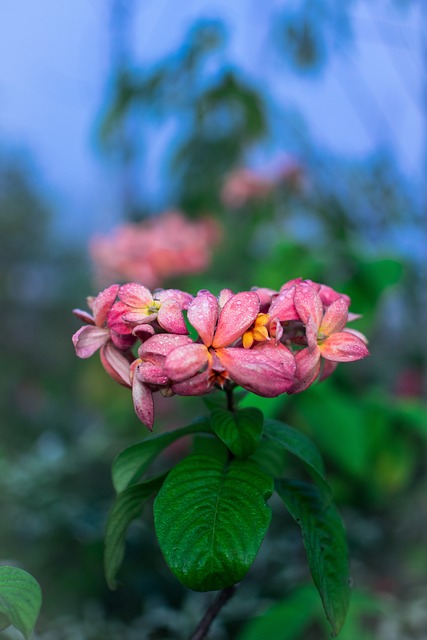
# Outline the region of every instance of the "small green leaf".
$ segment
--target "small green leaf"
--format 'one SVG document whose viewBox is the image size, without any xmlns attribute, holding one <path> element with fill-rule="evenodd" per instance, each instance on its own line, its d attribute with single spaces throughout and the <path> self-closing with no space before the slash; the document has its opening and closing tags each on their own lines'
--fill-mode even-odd
<svg viewBox="0 0 427 640">
<path fill-rule="evenodd" d="M 309 625 L 322 611 L 316 589 L 311 585 L 305 585 L 293 591 L 286 599 L 273 605 L 260 616 L 253 619 L 246 625 L 238 636 L 237 640 L 260 640 L 264 639 L 275 640 L 297 640 L 304 637 L 303 634 Z"/>
<path fill-rule="evenodd" d="M 145 503 L 161 486 L 167 474 L 165 474 L 145 482 L 130 486 L 118 495 L 110 511 L 107 522 L 105 537 L 104 562 L 105 574 L 107 583 L 110 589 L 116 589 L 116 584 L 115 577 L 124 557 L 125 549 L 125 538 L 127 530 L 131 522 L 141 515 Z"/>
<path fill-rule="evenodd" d="M 169 432 L 149 437 L 142 441 L 125 449 L 117 456 L 113 462 L 112 472 L 113 484 L 118 493 L 138 481 L 141 476 L 146 470 L 154 459 L 168 446 L 183 436 L 204 432 L 211 432 L 210 424 L 208 418 L 204 418 L 188 426 Z"/>
<path fill-rule="evenodd" d="M 267 439 L 276 442 L 300 460 L 313 478 L 325 493 L 325 495 L 330 495 L 331 491 L 325 477 L 323 461 L 321 456 L 313 441 L 302 432 L 279 421 L 275 420 L 266 420 L 264 426 L 264 433 Z"/>
<path fill-rule="evenodd" d="M 161 550 L 172 573 L 186 586 L 197 591 L 203 591 L 223 589 L 240 581 L 253 563 L 271 520 L 271 510 L 265 501 L 270 497 L 274 482 L 253 462 L 236 460 L 226 463 L 210 455 L 192 455 L 181 462 L 170 472 L 154 502 L 155 527 Z"/>
<path fill-rule="evenodd" d="M 239 458 L 246 458 L 254 452 L 260 442 L 263 426 L 263 415 L 258 409 L 252 408 L 246 408 L 232 412 L 219 408 L 214 408 L 211 413 L 211 421 L 212 429 L 216 434 L 227 446 L 234 455 Z"/>
<path fill-rule="evenodd" d="M 338 634 L 345 620 L 350 598 L 349 575 L 349 563 L 347 542 L 345 530 L 339 513 L 334 504 L 327 500 L 318 490 L 316 486 L 294 480 L 278 480 L 276 484 L 276 491 L 283 501 L 291 515 L 301 528 L 303 540 L 312 577 L 321 597 L 326 615 L 332 627 L 334 635 Z"/>
<path fill-rule="evenodd" d="M 0 566 L 0 630 L 12 624 L 15 627 L 23 634 L 26 639 L 30 637 L 38 617 L 42 600 L 42 596 L 40 587 L 37 581 L 29 574 L 25 571 L 16 567 Z"/>
</svg>

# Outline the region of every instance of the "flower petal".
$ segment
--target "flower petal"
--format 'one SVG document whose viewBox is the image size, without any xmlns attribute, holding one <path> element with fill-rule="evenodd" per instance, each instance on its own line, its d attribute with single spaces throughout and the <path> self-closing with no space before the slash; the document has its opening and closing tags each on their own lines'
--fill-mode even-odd
<svg viewBox="0 0 427 640">
<path fill-rule="evenodd" d="M 155 300 L 157 300 L 163 303 L 167 300 L 172 300 L 179 304 L 180 309 L 186 310 L 194 298 L 191 294 L 175 289 L 166 289 L 155 292 L 154 296 Z"/>
<path fill-rule="evenodd" d="M 308 348 L 305 348 L 295 354 L 296 368 L 295 382 L 289 393 L 298 393 L 308 388 L 312 384 L 313 384 L 319 375 L 321 363 L 320 353 L 319 349 L 312 351 Z"/>
<path fill-rule="evenodd" d="M 88 325 L 80 328 L 72 337 L 73 342 L 77 356 L 81 358 L 87 358 L 91 356 L 103 345 L 110 339 L 110 333 L 108 329 L 99 328 L 98 326 Z"/>
<path fill-rule="evenodd" d="M 127 387 L 131 387 L 130 374 L 130 361 L 133 357 L 120 351 L 110 342 L 109 342 L 103 346 L 100 351 L 101 363 L 108 374 L 117 382 Z"/>
<path fill-rule="evenodd" d="M 319 294 L 323 304 L 325 308 L 326 307 L 330 306 L 334 301 L 340 297 L 344 299 L 349 308 L 351 301 L 349 295 L 339 293 L 327 285 L 321 284 L 319 290 Z"/>
<path fill-rule="evenodd" d="M 169 334 L 156 334 L 151 337 L 140 346 L 138 352 L 139 357 L 143 359 L 148 354 L 156 354 L 166 356 L 174 349 L 189 344 L 193 342 L 189 336 Z"/>
<path fill-rule="evenodd" d="M 207 364 L 209 354 L 207 349 L 204 345 L 193 343 L 177 348 L 170 352 L 166 358 L 164 368 L 166 373 L 171 380 L 178 382 L 185 380 L 192 377 L 199 372 L 201 368 Z"/>
<path fill-rule="evenodd" d="M 279 293 L 273 300 L 271 305 L 268 310 L 268 313 L 272 319 L 277 319 L 281 321 L 296 320 L 300 319 L 295 307 L 294 302 L 295 286 L 290 286 L 290 287 L 282 289 Z"/>
<path fill-rule="evenodd" d="M 188 320 L 197 332 L 205 345 L 209 347 L 212 343 L 214 332 L 218 317 L 219 309 L 217 298 L 207 290 L 203 290 L 198 293 L 196 297 L 191 303 L 188 308 Z"/>
<path fill-rule="evenodd" d="M 295 307 L 298 314 L 303 323 L 306 324 L 309 316 L 313 318 L 317 326 L 319 327 L 323 316 L 323 305 L 318 291 L 321 286 L 308 280 L 298 284 L 295 291 L 294 300 Z"/>
<path fill-rule="evenodd" d="M 358 360 L 369 355 L 369 351 L 363 341 L 357 336 L 351 333 L 342 331 L 344 332 L 335 333 L 326 339 L 319 347 L 322 356 L 327 359 L 338 362 L 349 362 Z"/>
<path fill-rule="evenodd" d="M 213 387 L 209 380 L 209 374 L 207 368 L 206 370 L 196 375 L 189 379 L 182 382 L 177 382 L 172 385 L 172 391 L 178 395 L 185 396 L 197 396 L 204 395 L 210 392 Z"/>
<path fill-rule="evenodd" d="M 254 291 L 248 292 L 249 291 L 236 294 L 227 301 L 220 314 L 217 327 L 212 344 L 214 348 L 226 347 L 242 336 L 245 331 L 252 325 L 258 315 L 260 303 L 258 295 Z"/>
<path fill-rule="evenodd" d="M 91 302 L 91 305 L 95 322 L 98 327 L 102 327 L 106 321 L 111 308 L 117 297 L 120 287 L 118 284 L 114 284 L 100 292 Z"/>
<path fill-rule="evenodd" d="M 184 335 L 188 334 L 188 332 L 183 316 L 180 304 L 174 300 L 165 300 L 161 305 L 157 316 L 157 320 L 160 326 L 165 330 L 170 333 Z"/>
<path fill-rule="evenodd" d="M 122 302 L 132 308 L 143 308 L 151 305 L 153 300 L 153 296 L 150 290 L 142 285 L 137 283 L 128 283 L 120 287 L 118 294 L 119 297 Z"/>
<path fill-rule="evenodd" d="M 348 306 L 347 301 L 342 297 L 340 297 L 330 304 L 325 313 L 321 322 L 319 331 L 325 335 L 329 336 L 334 333 L 339 332 L 343 330 L 348 320 Z"/>
<path fill-rule="evenodd" d="M 248 350 L 241 348 L 223 348 L 216 350 L 222 364 L 226 369 L 233 380 L 242 387 L 259 395 L 267 397 L 274 397 L 288 391 L 294 383 L 295 362 L 292 353 L 282 344 L 264 343 Z"/>
<path fill-rule="evenodd" d="M 168 384 L 169 380 L 164 370 L 164 367 L 156 363 L 145 361 L 138 365 L 135 374 L 138 379 L 142 382 L 147 384 L 160 385 L 160 386 Z"/>
<path fill-rule="evenodd" d="M 77 309 L 73 309 L 72 313 L 81 320 L 86 323 L 92 325 L 96 324 L 95 323 L 93 316 L 89 313 L 83 310 Z"/>
<path fill-rule="evenodd" d="M 132 394 L 135 411 L 138 417 L 141 421 L 148 429 L 152 430 L 154 421 L 154 404 L 152 392 L 149 386 L 141 381 L 135 376 L 133 381 L 132 390 Z"/>
</svg>

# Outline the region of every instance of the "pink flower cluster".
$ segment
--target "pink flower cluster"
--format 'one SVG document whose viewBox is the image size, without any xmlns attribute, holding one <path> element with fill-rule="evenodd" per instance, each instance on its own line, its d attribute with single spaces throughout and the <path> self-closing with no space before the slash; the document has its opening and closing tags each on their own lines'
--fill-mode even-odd
<svg viewBox="0 0 427 640">
<path fill-rule="evenodd" d="M 213 247 L 219 242 L 221 235 L 218 223 L 212 218 L 207 217 L 192 221 L 185 218 L 183 214 L 177 211 L 170 211 L 144 222 L 123 224 L 112 231 L 110 235 L 94 235 L 88 248 L 95 268 L 96 281 L 103 284 L 113 281 L 141 281 L 151 288 L 170 276 L 202 272 L 210 263 Z"/>
<path fill-rule="evenodd" d="M 151 291 L 140 284 L 112 285 L 87 302 L 93 314 L 78 310 L 73 311 L 85 324 L 72 336 L 77 356 L 87 358 L 99 348 L 102 363 L 108 374 L 119 383 L 132 389 L 135 411 L 145 425 L 152 430 L 154 418 L 153 392 L 159 391 L 164 395 L 203 395 L 218 387 L 238 385 L 261 396 L 272 397 L 285 393 L 300 393 L 318 379 L 323 379 L 331 374 L 339 362 L 350 362 L 369 356 L 365 336 L 346 326 L 347 322 L 360 316 L 348 312 L 350 299 L 327 286 L 299 278 L 285 283 L 278 292 L 264 287 L 234 294 L 230 289 L 223 289 L 218 297 L 203 289 L 194 297 L 188 293 L 173 289 Z M 191 327 L 192 338 L 187 327 Z"/>
</svg>

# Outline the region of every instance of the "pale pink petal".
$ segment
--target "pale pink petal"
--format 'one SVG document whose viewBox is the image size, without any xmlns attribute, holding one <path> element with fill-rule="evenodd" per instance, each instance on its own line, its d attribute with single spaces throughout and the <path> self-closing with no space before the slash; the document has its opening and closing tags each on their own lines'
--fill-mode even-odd
<svg viewBox="0 0 427 640">
<path fill-rule="evenodd" d="M 186 310 L 194 298 L 191 294 L 175 289 L 167 289 L 165 290 L 160 290 L 159 292 L 155 292 L 154 297 L 157 301 L 163 302 L 167 300 L 172 300 L 179 304 L 179 308 Z"/>
<path fill-rule="evenodd" d="M 120 287 L 118 284 L 114 284 L 99 293 L 92 301 L 92 309 L 95 322 L 98 327 L 102 327 L 106 321 L 111 308 L 116 299 Z"/>
<path fill-rule="evenodd" d="M 319 349 L 312 351 L 307 348 L 300 351 L 295 354 L 296 366 L 296 371 L 295 382 L 289 392 L 293 394 L 298 393 L 308 388 L 312 384 L 313 384 L 319 375 L 321 363 L 320 353 Z"/>
<path fill-rule="evenodd" d="M 128 283 L 120 287 L 118 295 L 121 301 L 128 306 L 135 308 L 141 308 L 152 305 L 153 296 L 149 289 L 138 283 Z"/>
<path fill-rule="evenodd" d="M 226 303 L 230 298 L 234 296 L 233 290 L 229 289 L 222 289 L 219 294 L 218 299 L 219 307 L 222 309 Z"/>
<path fill-rule="evenodd" d="M 334 333 L 342 331 L 347 323 L 348 317 L 348 306 L 346 301 L 342 296 L 333 301 L 327 309 L 320 324 L 319 332 L 324 334 L 325 336 L 329 336 Z"/>
<path fill-rule="evenodd" d="M 287 348 L 280 344 L 260 345 L 252 349 L 234 348 L 224 348 L 216 350 L 221 362 L 234 382 L 248 390 L 265 397 L 274 397 L 288 391 L 294 383 L 295 364 L 293 356 Z"/>
<path fill-rule="evenodd" d="M 310 351 L 317 350 L 318 327 L 315 322 L 313 318 L 309 315 L 306 325 L 305 329 L 306 333 L 307 344 Z"/>
<path fill-rule="evenodd" d="M 322 356 L 327 359 L 338 362 L 349 362 L 358 360 L 369 355 L 369 352 L 364 342 L 358 337 L 348 332 L 342 332 L 338 333 L 335 333 L 326 339 L 319 347 Z"/>
<path fill-rule="evenodd" d="M 343 329 L 343 332 L 346 332 L 358 337 L 359 338 L 366 344 L 368 344 L 368 340 L 366 336 L 364 334 L 357 330 L 351 328 L 347 328 L 347 327 Z"/>
<path fill-rule="evenodd" d="M 299 316 L 295 308 L 294 302 L 295 286 L 290 286 L 292 287 L 282 289 L 278 295 L 273 299 L 272 303 L 267 312 L 272 318 L 278 318 L 279 321 L 299 320 Z"/>
<path fill-rule="evenodd" d="M 288 281 L 281 286 L 280 291 L 282 291 L 296 285 L 300 284 L 302 281 L 302 277 L 298 277 Z"/>
<path fill-rule="evenodd" d="M 108 341 L 110 337 L 110 333 L 108 329 L 103 329 L 92 325 L 88 325 L 80 328 L 72 337 L 73 342 L 77 356 L 81 358 L 87 358 L 94 354 L 100 347 Z"/>
<path fill-rule="evenodd" d="M 191 378 L 182 382 L 177 382 L 172 385 L 172 391 L 178 395 L 185 396 L 197 396 L 204 395 L 210 392 L 213 388 L 212 384 L 209 380 L 208 370 L 197 374 Z"/>
<path fill-rule="evenodd" d="M 231 344 L 241 337 L 246 330 L 252 325 L 259 311 L 260 302 L 256 292 L 242 292 L 237 294 L 230 298 L 224 306 L 220 314 L 212 345 L 215 348 L 225 347 Z"/>
<path fill-rule="evenodd" d="M 141 381 L 135 376 L 133 381 L 132 390 L 132 394 L 135 411 L 138 417 L 141 421 L 148 429 L 152 430 L 154 421 L 154 405 L 152 392 L 149 386 Z"/>
<path fill-rule="evenodd" d="M 139 357 L 143 359 L 148 354 L 156 354 L 164 356 L 167 356 L 172 350 L 185 345 L 194 343 L 189 336 L 169 334 L 156 334 L 147 340 L 140 346 L 138 351 Z"/>
<path fill-rule="evenodd" d="M 278 295 L 278 292 L 272 289 L 260 287 L 253 287 L 251 290 L 256 292 L 260 300 L 260 309 L 263 312 L 267 312 L 266 310 L 271 303 L 274 297 Z"/>
<path fill-rule="evenodd" d="M 79 309 L 73 309 L 72 313 L 81 320 L 86 323 L 92 325 L 96 324 L 95 323 L 93 316 L 87 312 Z"/>
<path fill-rule="evenodd" d="M 160 326 L 166 331 L 170 333 L 184 335 L 189 334 L 185 323 L 180 305 L 176 300 L 165 300 L 161 305 L 157 316 L 157 320 Z"/>
<path fill-rule="evenodd" d="M 103 346 L 100 351 L 100 355 L 102 364 L 107 373 L 116 381 L 124 386 L 131 387 L 130 374 L 130 354 L 129 356 L 118 350 L 112 343 L 109 342 Z"/>
<path fill-rule="evenodd" d="M 132 312 L 128 312 L 123 314 L 122 319 L 128 326 L 130 325 L 135 326 L 153 322 L 157 317 L 158 313 L 154 312 L 147 315 L 147 314 L 142 311 L 136 311 Z"/>
<path fill-rule="evenodd" d="M 318 292 L 320 285 L 317 284 L 310 281 L 302 281 L 296 288 L 294 298 L 294 302 L 297 313 L 304 324 L 308 323 L 307 322 L 310 315 L 315 322 L 317 326 L 319 326 L 323 316 L 323 305 Z"/>
<path fill-rule="evenodd" d="M 348 322 L 350 322 L 359 319 L 363 317 L 362 314 L 352 313 L 354 312 L 349 312 L 348 315 Z"/>
<path fill-rule="evenodd" d="M 188 320 L 197 332 L 205 345 L 209 347 L 212 343 L 214 332 L 218 317 L 219 309 L 217 298 L 207 290 L 203 290 L 198 293 L 196 298 L 192 301 L 188 308 Z"/>
<path fill-rule="evenodd" d="M 208 359 L 208 350 L 204 345 L 193 343 L 177 348 L 170 352 L 166 358 L 164 368 L 166 373 L 171 380 L 178 382 L 185 380 L 192 377 L 201 370 L 202 367 L 206 366 Z"/>
</svg>

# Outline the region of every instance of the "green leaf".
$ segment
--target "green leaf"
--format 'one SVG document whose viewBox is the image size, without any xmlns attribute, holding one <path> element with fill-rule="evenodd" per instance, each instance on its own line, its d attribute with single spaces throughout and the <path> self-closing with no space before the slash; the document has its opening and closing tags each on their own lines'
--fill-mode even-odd
<svg viewBox="0 0 427 640">
<path fill-rule="evenodd" d="M 321 597 L 326 615 L 332 627 L 334 635 L 338 634 L 345 620 L 350 598 L 348 549 L 345 530 L 339 513 L 334 504 L 329 501 L 320 493 L 315 485 L 311 485 L 295 480 L 278 480 L 276 484 L 276 490 L 292 516 L 301 528 L 303 540 L 312 577 Z"/>
<path fill-rule="evenodd" d="M 289 426 L 277 420 L 266 420 L 264 426 L 264 433 L 267 439 L 277 443 L 299 459 L 326 495 L 330 495 L 331 491 L 326 479 L 322 457 L 312 440 L 299 430 Z"/>
<path fill-rule="evenodd" d="M 161 550 L 172 573 L 187 587 L 197 591 L 203 591 L 223 589 L 240 581 L 252 565 L 269 525 L 271 518 L 271 510 L 265 501 L 271 496 L 273 481 L 253 462 L 236 460 L 226 463 L 210 455 L 192 455 L 178 464 L 169 474 L 154 502 L 155 527 Z"/>
<path fill-rule="evenodd" d="M 15 627 L 23 634 L 26 639 L 30 637 L 38 617 L 42 600 L 42 596 L 40 587 L 37 581 L 29 574 L 25 571 L 16 567 L 0 566 L 0 630 L 12 624 Z"/>
<path fill-rule="evenodd" d="M 219 408 L 214 408 L 211 413 L 211 422 L 212 428 L 215 433 L 227 446 L 234 455 L 239 458 L 246 458 L 254 452 L 260 442 L 263 426 L 263 415 L 258 409 L 252 408 L 246 408 L 232 412 Z"/>
<path fill-rule="evenodd" d="M 107 521 L 105 537 L 104 562 L 105 574 L 107 583 L 110 589 L 116 589 L 116 584 L 115 577 L 124 557 L 125 549 L 125 538 L 127 530 L 131 522 L 141 515 L 145 503 L 161 486 L 167 474 L 162 474 L 161 476 L 129 487 L 119 494 L 112 506 Z"/>
<path fill-rule="evenodd" d="M 317 592 L 312 585 L 305 585 L 293 591 L 289 597 L 275 604 L 260 616 L 253 619 L 246 625 L 238 636 L 236 640 L 259 640 L 263 639 L 274 640 L 297 640 L 304 637 L 303 633 L 314 618 L 322 612 Z"/>
<path fill-rule="evenodd" d="M 117 456 L 113 462 L 112 471 L 113 485 L 118 493 L 138 481 L 141 476 L 146 470 L 154 459 L 168 446 L 183 436 L 204 432 L 211 432 L 210 424 L 208 418 L 204 418 L 188 426 L 169 432 L 149 437 L 143 441 L 125 449 Z"/>
</svg>

